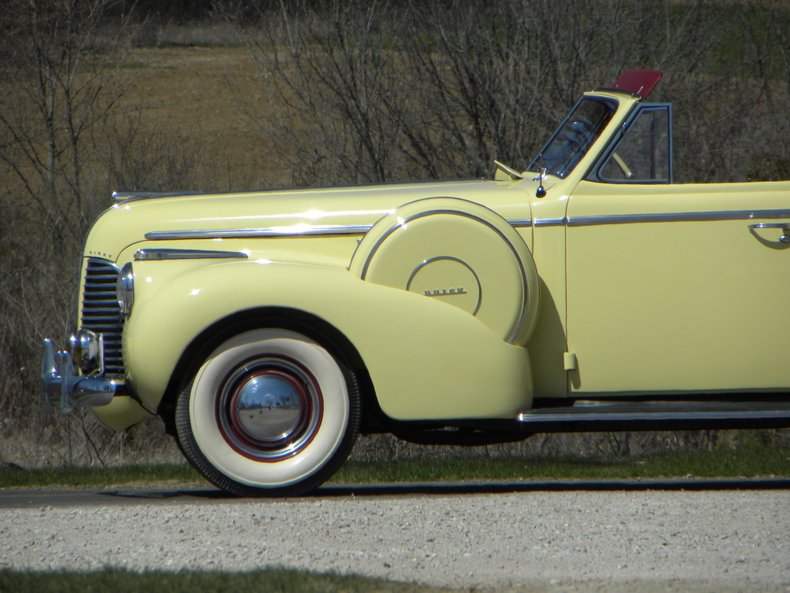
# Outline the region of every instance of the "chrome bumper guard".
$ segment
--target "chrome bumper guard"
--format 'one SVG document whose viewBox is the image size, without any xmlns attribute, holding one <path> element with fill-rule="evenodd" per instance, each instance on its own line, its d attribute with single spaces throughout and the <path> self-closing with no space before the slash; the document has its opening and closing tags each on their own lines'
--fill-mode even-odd
<svg viewBox="0 0 790 593">
<path fill-rule="evenodd" d="M 75 408 L 84 407 L 93 407 L 107 405 L 112 401 L 116 390 L 116 384 L 102 376 L 87 376 L 77 375 L 75 371 L 74 357 L 70 352 L 62 351 L 56 351 L 51 340 L 45 339 L 43 343 L 44 351 L 43 355 L 41 376 L 43 384 L 42 401 L 48 407 L 59 408 L 62 413 L 68 413 Z"/>
</svg>

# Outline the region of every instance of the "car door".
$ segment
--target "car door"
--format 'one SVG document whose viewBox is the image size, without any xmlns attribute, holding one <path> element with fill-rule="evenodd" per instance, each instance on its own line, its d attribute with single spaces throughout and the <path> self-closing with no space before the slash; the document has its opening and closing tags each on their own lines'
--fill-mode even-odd
<svg viewBox="0 0 790 593">
<path fill-rule="evenodd" d="M 786 345 L 790 332 L 790 183 L 671 184 L 669 122 L 642 126 L 641 138 L 628 142 L 628 134 L 640 126 L 631 126 L 588 177 L 577 185 L 569 201 L 566 218 L 567 274 L 567 335 L 569 352 L 575 355 L 576 368 L 569 373 L 571 394 L 598 393 L 620 394 L 789 390 L 790 386 L 790 348 Z"/>
</svg>

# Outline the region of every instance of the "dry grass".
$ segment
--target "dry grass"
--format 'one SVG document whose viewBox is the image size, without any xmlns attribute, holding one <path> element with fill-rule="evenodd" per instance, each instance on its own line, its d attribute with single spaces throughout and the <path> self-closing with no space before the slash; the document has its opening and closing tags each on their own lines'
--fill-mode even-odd
<svg viewBox="0 0 790 593">
<path fill-rule="evenodd" d="M 119 106 L 124 113 L 139 115 L 143 133 L 162 133 L 187 150 L 195 150 L 206 182 L 213 187 L 207 189 L 248 189 L 252 187 L 289 184 L 289 176 L 278 167 L 278 149 L 255 134 L 240 109 L 235 92 L 255 98 L 262 112 L 266 112 L 265 98 L 260 94 L 260 70 L 247 49 L 236 47 L 170 47 L 161 49 L 145 48 L 131 50 L 128 74 L 135 82 Z"/>
</svg>

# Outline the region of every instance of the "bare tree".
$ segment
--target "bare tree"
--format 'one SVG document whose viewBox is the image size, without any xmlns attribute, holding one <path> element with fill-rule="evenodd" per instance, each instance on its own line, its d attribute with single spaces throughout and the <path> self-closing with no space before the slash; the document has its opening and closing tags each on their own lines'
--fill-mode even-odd
<svg viewBox="0 0 790 593">
<path fill-rule="evenodd" d="M 787 15 L 770 2 L 725 6 L 699 1 L 686 4 L 624 0 L 517 0 L 490 5 L 465 2 L 417 3 L 415 22 L 424 24 L 426 36 L 410 36 L 406 43 L 410 60 L 405 76 L 429 81 L 421 104 L 440 107 L 419 112 L 419 118 L 433 117 L 434 135 L 418 135 L 417 147 L 435 159 L 446 149 L 464 161 L 472 175 L 486 174 L 494 157 L 524 167 L 554 125 L 582 91 L 601 86 L 627 68 L 655 68 L 668 72 L 656 98 L 676 102 L 679 181 L 704 181 L 787 177 L 788 171 L 765 171 L 751 176 L 745 166 L 754 161 L 781 169 L 786 154 L 788 121 L 775 115 L 788 112 L 788 94 L 781 83 L 787 79 Z M 768 145 L 771 156 L 763 154 Z"/>
<path fill-rule="evenodd" d="M 0 374 L 0 418 L 12 424 L 22 417 L 38 417 L 35 399 L 39 389 L 38 364 L 41 337 L 64 335 L 74 326 L 76 307 L 77 262 L 84 233 L 101 205 L 99 197 L 106 199 L 107 191 L 97 192 L 101 177 L 96 173 L 96 138 L 92 132 L 112 114 L 125 89 L 117 72 L 129 43 L 130 23 L 124 11 L 113 12 L 114 2 L 107 0 L 5 0 L 0 18 L 0 55 L 5 81 L 0 86 L 0 175 L 6 182 L 0 190 L 0 264 L 5 279 L 0 290 Z M 81 443 L 91 442 L 82 417 L 73 420 L 43 421 L 36 427 L 42 439 L 45 434 L 78 435 Z"/>
<path fill-rule="evenodd" d="M 495 3 L 456 0 L 404 3 L 358 0 L 353 2 L 257 4 L 257 26 L 238 18 L 261 67 L 262 92 L 267 109 L 248 101 L 247 112 L 257 124 L 265 141 L 277 143 L 291 156 L 295 183 L 378 181 L 488 175 L 494 157 L 524 168 L 557 121 L 582 92 L 614 79 L 624 68 L 660 68 L 668 73 L 657 97 L 677 103 L 679 179 L 689 181 L 743 178 L 745 158 L 723 136 L 754 148 L 753 129 L 741 124 L 744 110 L 760 117 L 755 121 L 772 121 L 764 110 L 787 110 L 787 90 L 776 91 L 777 77 L 787 62 L 786 34 L 780 12 L 768 2 L 757 5 L 712 5 L 701 0 L 680 4 L 667 0 L 647 3 L 634 0 L 505 0 Z M 727 51 L 730 46 L 749 51 L 744 58 Z M 775 142 L 784 143 L 787 134 L 779 134 Z"/>
<path fill-rule="evenodd" d="M 317 9 L 313 3 L 298 2 L 256 6 L 261 29 L 239 26 L 261 67 L 262 96 L 244 102 L 247 115 L 256 123 L 264 140 L 286 147 L 292 156 L 293 179 L 301 183 L 368 182 L 388 180 L 397 166 L 399 125 L 386 107 L 401 100 L 408 90 L 395 63 L 400 59 L 396 45 L 402 35 L 398 29 L 405 24 L 397 15 L 395 6 L 383 1 L 337 1 Z M 225 17 L 243 21 L 225 8 Z M 260 110 L 260 101 L 264 101 L 267 108 Z"/>
<path fill-rule="evenodd" d="M 4 14 L 0 36 L 4 39 L 2 54 L 13 69 L 16 83 L 12 88 L 6 88 L 0 98 L 0 127 L 8 139 L 0 151 L 0 160 L 13 171 L 20 185 L 57 236 L 80 237 L 90 220 L 91 210 L 85 185 L 86 152 L 91 146 L 90 133 L 96 124 L 104 120 L 112 110 L 124 90 L 116 71 L 124 56 L 119 51 L 128 45 L 129 23 L 124 13 L 108 18 L 109 9 L 117 3 L 109 0 L 8 0 L 3 7 Z"/>
</svg>

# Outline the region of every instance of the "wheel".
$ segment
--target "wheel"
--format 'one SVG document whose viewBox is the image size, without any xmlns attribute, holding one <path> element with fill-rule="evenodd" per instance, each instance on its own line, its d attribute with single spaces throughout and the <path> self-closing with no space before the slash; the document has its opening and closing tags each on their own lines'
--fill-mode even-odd
<svg viewBox="0 0 790 593">
<path fill-rule="evenodd" d="M 299 333 L 277 329 L 261 329 L 240 334 L 222 344 L 203 363 L 191 382 L 178 396 L 175 415 L 177 437 L 186 457 L 210 482 L 230 493 L 243 496 L 278 495 L 297 495 L 315 488 L 331 476 L 348 456 L 358 432 L 360 417 L 360 399 L 354 375 L 343 370 L 331 354 L 318 343 Z"/>
</svg>

